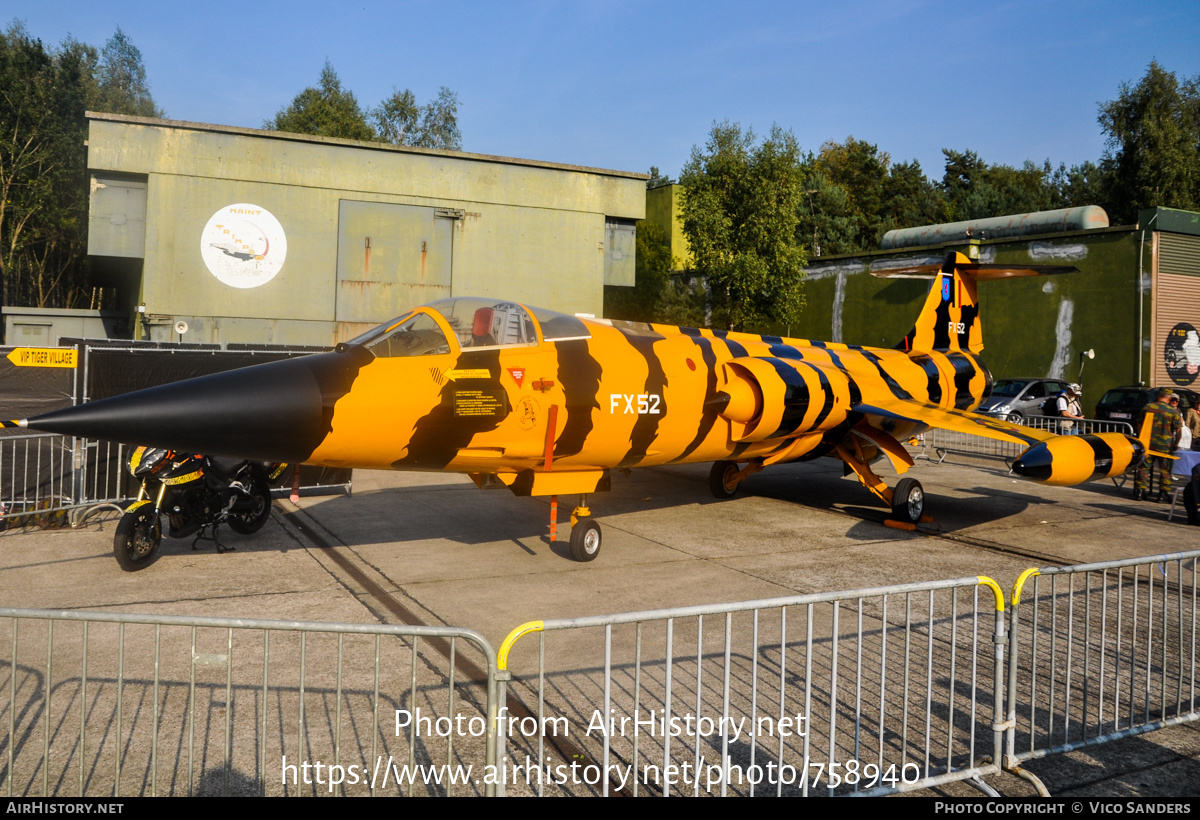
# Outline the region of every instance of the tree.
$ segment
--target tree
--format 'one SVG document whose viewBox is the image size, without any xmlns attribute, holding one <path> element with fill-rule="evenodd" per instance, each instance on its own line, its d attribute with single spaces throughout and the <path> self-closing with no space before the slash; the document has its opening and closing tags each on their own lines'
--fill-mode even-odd
<svg viewBox="0 0 1200 820">
<path fill-rule="evenodd" d="M 435 148 L 447 150 L 461 150 L 461 134 L 457 122 L 458 97 L 456 93 L 444 86 L 439 89 L 438 99 L 419 108 L 412 90 L 396 91 L 371 112 L 378 140 L 398 145 Z"/>
<path fill-rule="evenodd" d="M 154 102 L 147 85 L 146 74 L 140 51 L 119 27 L 101 51 L 98 65 L 95 71 L 95 98 L 88 102 L 95 110 L 110 113 L 159 118 L 164 115 Z"/>
<path fill-rule="evenodd" d="M 327 59 L 322 71 L 318 87 L 308 87 L 295 97 L 290 105 L 277 113 L 274 119 L 264 122 L 264 128 L 289 132 L 448 150 L 461 150 L 461 134 L 457 121 L 458 95 L 445 86 L 440 88 L 437 99 L 420 107 L 411 89 L 400 91 L 393 89 L 392 95 L 368 112 L 363 110 L 352 92 L 344 88 L 333 66 Z"/>
<path fill-rule="evenodd" d="M 290 105 L 278 112 L 273 119 L 264 122 L 265 129 L 339 138 L 369 141 L 377 139 L 376 132 L 369 124 L 355 96 L 351 91 L 344 89 L 331 63 L 327 60 L 322 70 L 318 87 L 307 87 L 294 98 Z"/>
<path fill-rule="evenodd" d="M 1046 210 L 1055 206 L 1053 189 L 1051 185 L 1052 171 L 1048 160 L 1041 167 L 1027 160 L 1021 169 L 999 164 L 991 166 L 981 160 L 975 152 L 943 149 L 946 162 L 942 185 L 951 220 L 969 220 Z"/>
<path fill-rule="evenodd" d="M 48 51 L 41 42 L 30 37 L 23 27 L 16 23 L 0 36 L 0 303 L 9 305 L 70 306 L 78 297 L 86 279 L 84 226 L 86 210 L 85 157 L 86 122 L 84 113 L 94 82 L 95 50 L 69 39 L 58 51 Z"/>
<path fill-rule="evenodd" d="M 805 201 L 800 211 L 799 238 L 818 254 L 833 255 L 854 253 L 878 248 L 883 235 L 890 229 L 940 221 L 945 215 L 945 199 L 936 185 L 926 178 L 917 161 L 893 164 L 888 154 L 874 145 L 850 136 L 844 143 L 826 142 L 818 155 L 809 154 L 804 163 L 806 172 Z"/>
<path fill-rule="evenodd" d="M 647 181 L 646 188 L 651 189 L 666 185 L 675 184 L 675 180 L 669 177 L 661 174 L 657 166 L 651 166 L 649 172 L 650 177 Z"/>
<path fill-rule="evenodd" d="M 675 274 L 679 263 L 671 255 L 666 235 L 662 228 L 651 222 L 641 219 L 636 226 L 635 287 L 604 286 L 604 314 L 606 318 L 642 322 L 654 322 L 697 327 L 704 319 L 704 294 L 702 289 L 696 287 L 693 276 Z"/>
<path fill-rule="evenodd" d="M 1104 203 L 1106 195 L 1104 187 L 1105 174 L 1102 168 L 1089 161 L 1067 168 L 1062 162 L 1054 172 L 1050 181 L 1054 203 L 1053 208 L 1071 208 Z"/>
<path fill-rule="evenodd" d="M 393 90 L 393 94 L 372 110 L 371 115 L 379 140 L 397 145 L 413 145 L 419 137 L 420 109 L 416 103 L 414 94 L 406 88 L 403 92 Z"/>
<path fill-rule="evenodd" d="M 1200 206 L 1200 76 L 1180 83 L 1174 73 L 1166 71 L 1155 61 L 1150 64 L 1146 74 L 1135 87 L 1123 82 L 1117 99 L 1100 105 L 1099 122 L 1107 136 L 1106 147 L 1101 163 L 1105 176 L 1105 207 L 1116 222 L 1129 224 L 1135 221 L 1140 209 L 1157 206 L 1195 210 Z"/>
<path fill-rule="evenodd" d="M 456 93 L 443 85 L 439 90 L 437 99 L 427 104 L 422 111 L 422 116 L 419 139 L 416 144 L 422 147 L 437 148 L 447 150 L 461 150 L 461 134 L 457 121 L 458 98 Z"/>
<path fill-rule="evenodd" d="M 797 238 L 798 212 L 804 196 L 804 178 L 799 148 L 792 133 L 775 126 L 760 145 L 751 129 L 743 133 L 739 124 L 725 122 L 714 125 L 705 148 L 693 147 L 691 158 L 681 173 L 683 229 L 689 241 L 696 271 L 707 279 L 713 323 L 734 330 L 773 323 L 787 324 L 795 320 L 803 304 L 802 284 L 805 253 Z"/>
</svg>

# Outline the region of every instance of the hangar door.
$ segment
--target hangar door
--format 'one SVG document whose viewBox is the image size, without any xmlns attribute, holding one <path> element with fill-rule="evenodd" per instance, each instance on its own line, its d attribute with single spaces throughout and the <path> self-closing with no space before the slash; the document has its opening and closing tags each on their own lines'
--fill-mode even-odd
<svg viewBox="0 0 1200 820">
<path fill-rule="evenodd" d="M 341 200 L 339 208 L 337 320 L 337 341 L 345 341 L 418 305 L 451 295 L 453 221 L 462 216 L 462 212 L 449 209 L 363 201 Z"/>
</svg>

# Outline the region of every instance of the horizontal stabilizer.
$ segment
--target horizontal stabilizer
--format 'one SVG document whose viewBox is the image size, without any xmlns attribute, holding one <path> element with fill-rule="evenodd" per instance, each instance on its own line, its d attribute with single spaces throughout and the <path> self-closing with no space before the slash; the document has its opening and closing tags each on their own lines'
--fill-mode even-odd
<svg viewBox="0 0 1200 820">
<path fill-rule="evenodd" d="M 989 281 L 1001 279 L 1065 274 L 1080 272 L 1075 266 L 1026 266 L 1016 267 L 1008 265 L 995 264 L 963 263 L 959 262 L 954 265 L 960 274 L 968 274 L 979 281 Z M 902 268 L 878 270 L 871 271 L 872 275 L 882 278 L 909 278 L 928 279 L 937 278 L 944 270 L 944 265 L 924 265 Z"/>
</svg>

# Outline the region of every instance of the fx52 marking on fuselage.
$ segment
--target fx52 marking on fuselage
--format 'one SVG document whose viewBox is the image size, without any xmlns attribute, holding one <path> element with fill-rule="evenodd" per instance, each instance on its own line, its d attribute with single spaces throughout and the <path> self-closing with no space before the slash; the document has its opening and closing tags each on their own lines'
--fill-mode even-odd
<svg viewBox="0 0 1200 820">
<path fill-rule="evenodd" d="M 610 469 L 714 461 L 709 487 L 718 497 L 732 495 L 745 477 L 772 464 L 829 456 L 840 459 L 904 522 L 919 522 L 925 510 L 922 487 L 909 477 L 888 488 L 869 466 L 882 455 L 903 475 L 914 462 L 901 442 L 934 426 L 1030 445 L 1012 469 L 1036 481 L 1062 485 L 1119 474 L 1143 458 L 1146 447 L 1138 439 L 1118 434 L 1057 436 L 974 413 L 992 381 L 978 355 L 983 347 L 976 286 L 982 280 L 1066 272 L 1074 268 L 1016 267 L 977 264 L 953 252 L 942 265 L 890 271 L 880 275 L 933 278 L 933 284 L 914 327 L 893 350 L 723 331 L 579 318 L 495 299 L 452 298 L 418 308 L 326 353 L 251 367 L 106 399 L 18 422 L 37 429 L 218 455 L 330 466 L 467 472 L 479 487 L 506 487 L 519 495 L 555 496 L 608 489 Z M 582 500 L 572 517 L 571 550 L 580 561 L 596 557 L 601 533 Z"/>
</svg>

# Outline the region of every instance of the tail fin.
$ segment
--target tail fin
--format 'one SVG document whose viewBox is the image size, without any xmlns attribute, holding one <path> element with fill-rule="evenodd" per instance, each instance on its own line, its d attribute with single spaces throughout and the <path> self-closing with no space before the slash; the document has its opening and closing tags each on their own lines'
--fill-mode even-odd
<svg viewBox="0 0 1200 820">
<path fill-rule="evenodd" d="M 929 265 L 872 272 L 875 276 L 901 278 L 933 278 L 933 282 L 923 307 L 913 327 L 895 348 L 900 350 L 939 351 L 967 351 L 978 354 L 984 349 L 981 324 L 979 318 L 978 281 L 1077 272 L 1077 268 L 1070 266 L 1032 266 L 1019 268 L 1003 265 L 975 263 L 962 253 L 951 251 L 940 267 Z"/>
</svg>

